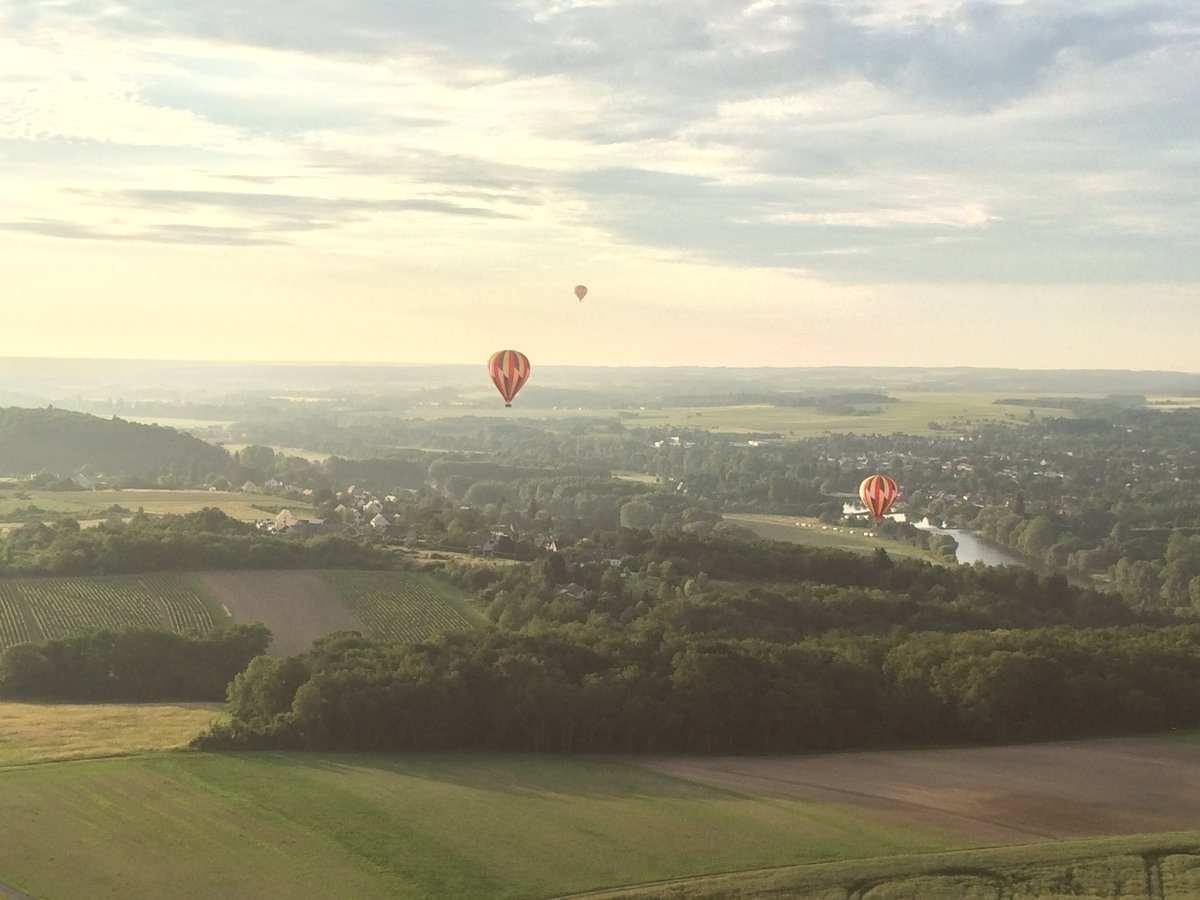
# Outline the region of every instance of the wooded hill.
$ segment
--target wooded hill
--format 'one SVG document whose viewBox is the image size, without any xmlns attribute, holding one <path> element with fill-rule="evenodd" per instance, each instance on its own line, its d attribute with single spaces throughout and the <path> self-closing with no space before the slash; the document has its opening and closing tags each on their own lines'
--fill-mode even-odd
<svg viewBox="0 0 1200 900">
<path fill-rule="evenodd" d="M 135 476 L 148 478 L 172 474 L 189 483 L 201 482 L 210 473 L 230 473 L 236 469 L 235 463 L 225 450 L 169 428 L 133 423 L 117 418 L 105 419 L 86 414 L 51 408 L 30 409 L 11 407 L 0 410 L 0 473 L 23 476 L 47 471 L 68 477 L 84 469 L 93 478 L 99 475 L 120 478 Z"/>
</svg>

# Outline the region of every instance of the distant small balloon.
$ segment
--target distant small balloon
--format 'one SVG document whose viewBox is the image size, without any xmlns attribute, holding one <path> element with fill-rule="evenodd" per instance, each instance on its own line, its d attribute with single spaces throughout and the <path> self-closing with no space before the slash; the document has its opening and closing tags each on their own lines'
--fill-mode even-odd
<svg viewBox="0 0 1200 900">
<path fill-rule="evenodd" d="M 575 287 L 574 291 L 579 301 L 582 301 L 586 295 L 588 291 L 587 286 L 580 284 Z"/>
<path fill-rule="evenodd" d="M 489 359 L 487 368 L 493 382 L 505 401 L 506 407 L 511 407 L 513 399 L 528 379 L 530 372 L 530 364 L 528 359 L 523 353 L 513 350 L 504 350 L 494 353 Z"/>
<path fill-rule="evenodd" d="M 867 509 L 873 514 L 876 524 L 880 522 L 897 497 L 899 492 L 897 485 L 891 478 L 880 474 L 876 474 L 868 477 L 861 482 L 859 489 L 859 495 Z"/>
</svg>

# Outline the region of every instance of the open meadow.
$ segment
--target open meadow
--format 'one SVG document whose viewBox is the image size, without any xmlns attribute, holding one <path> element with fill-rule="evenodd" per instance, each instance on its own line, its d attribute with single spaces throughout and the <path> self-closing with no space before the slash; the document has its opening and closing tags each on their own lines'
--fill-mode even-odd
<svg viewBox="0 0 1200 900">
<path fill-rule="evenodd" d="M 827 525 L 811 517 L 726 513 L 723 518 L 746 528 L 765 539 L 814 547 L 838 549 L 862 553 L 872 553 L 881 546 L 892 556 L 917 558 L 943 565 L 948 564 L 947 560 L 907 543 L 878 536 L 868 528 L 855 528 Z"/>
</svg>

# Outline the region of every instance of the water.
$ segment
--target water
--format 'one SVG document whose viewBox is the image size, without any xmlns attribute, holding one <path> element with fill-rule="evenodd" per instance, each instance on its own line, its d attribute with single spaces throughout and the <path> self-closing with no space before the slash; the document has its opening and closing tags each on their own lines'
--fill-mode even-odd
<svg viewBox="0 0 1200 900">
<path fill-rule="evenodd" d="M 1015 565 L 1026 566 L 1027 563 L 1015 556 L 982 540 L 977 532 L 970 530 L 933 526 L 927 518 L 915 523 L 914 527 L 953 537 L 958 542 L 956 557 L 959 563 L 970 564 L 980 562 L 986 565 Z"/>
</svg>

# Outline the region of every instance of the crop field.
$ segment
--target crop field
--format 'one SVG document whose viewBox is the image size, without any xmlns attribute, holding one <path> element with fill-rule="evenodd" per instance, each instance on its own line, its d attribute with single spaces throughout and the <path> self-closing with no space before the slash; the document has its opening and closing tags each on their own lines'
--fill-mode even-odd
<svg viewBox="0 0 1200 900">
<path fill-rule="evenodd" d="M 268 652 L 272 655 L 289 655 L 307 650 L 314 641 L 336 631 L 358 631 L 378 639 L 421 640 L 442 631 L 471 629 L 481 622 L 482 617 L 468 606 L 463 593 L 424 574 L 402 572 L 333 570 L 329 571 L 271 571 L 198 573 L 195 577 L 237 623 L 263 622 L 272 632 L 273 640 Z"/>
<path fill-rule="evenodd" d="M 184 514 L 208 507 L 220 508 L 231 518 L 250 522 L 274 516 L 267 510 L 285 507 L 302 516 L 312 512 L 312 507 L 265 494 L 221 491 L 124 489 L 120 490 L 69 491 L 0 491 L 0 521 L 24 521 L 27 508 L 32 505 L 45 512 L 44 520 L 65 516 L 83 520 L 102 520 L 115 513 L 109 511 L 115 506 L 127 511 L 115 514 L 125 517 L 140 509 L 150 515 Z"/>
<path fill-rule="evenodd" d="M 0 767 L 79 758 L 93 758 L 182 748 L 200 731 L 224 716 L 223 706 L 213 703 L 75 704 L 60 704 L 0 702 Z"/>
<path fill-rule="evenodd" d="M 183 575 L 160 573 L 134 576 L 93 576 L 69 578 L 0 579 L 0 649 L 26 641 L 41 641 L 66 637 L 84 628 L 114 629 L 138 625 L 180 633 L 191 631 L 208 632 L 217 621 L 212 600 L 193 580 Z"/>
<path fill-rule="evenodd" d="M 261 898 L 539 898 L 612 885 L 807 861 L 938 850 L 954 846 L 953 839 L 934 832 L 876 824 L 868 815 L 831 806 L 756 796 L 694 784 L 617 762 L 572 758 L 477 754 L 401 756 L 257 753 L 230 754 L 164 753 L 152 755 L 0 769 L 0 817 L 7 825 L 0 846 L 0 882 L 36 897 L 139 898 L 186 897 Z"/>
<path fill-rule="evenodd" d="M 889 555 L 918 558 L 944 565 L 946 560 L 902 542 L 879 537 L 868 529 L 825 525 L 815 518 L 752 514 L 725 514 L 723 518 L 749 529 L 765 539 L 817 547 L 839 549 L 862 553 L 873 553 L 876 548 L 883 547 Z"/>
<path fill-rule="evenodd" d="M 421 640 L 443 631 L 471 629 L 484 621 L 458 590 L 425 574 L 381 571 L 305 571 L 281 570 L 192 573 L 159 573 L 131 576 L 0 579 L 0 649 L 19 643 L 63 638 L 83 628 L 115 628 L 138 625 L 179 632 L 211 630 L 218 622 L 263 623 L 273 632 L 272 655 L 287 655 L 307 650 L 314 640 L 337 631 L 357 631 L 382 640 Z"/>
<path fill-rule="evenodd" d="M 429 419 L 471 415 L 542 419 L 565 418 L 619 418 L 626 426 L 637 428 L 691 428 L 724 433 L 774 433 L 797 439 L 829 433 L 888 434 L 895 432 L 914 434 L 962 434 L 985 422 L 1021 422 L 1032 412 L 1036 417 L 1073 415 L 1059 407 L 1028 407 L 995 404 L 997 399 L 1031 399 L 1035 395 L 1016 393 L 984 393 L 888 392 L 898 402 L 874 405 L 863 404 L 852 413 L 836 414 L 818 411 L 814 408 L 757 404 L 719 406 L 653 407 L 633 409 L 521 409 L 519 397 L 510 410 L 504 406 L 421 408 L 422 417 Z"/>
<path fill-rule="evenodd" d="M 219 712 L 215 705 L 96 706 L 0 704 L 0 883 L 35 897 L 142 898 L 500 898 L 760 898 L 812 900 L 1191 900 L 1200 895 L 1200 749 L 1195 734 L 1010 747 L 839 754 L 812 757 L 611 759 L 474 753 L 420 755 L 168 752 Z M 64 755 L 111 757 L 48 762 Z"/>
<path fill-rule="evenodd" d="M 391 640 L 418 641 L 445 631 L 469 630 L 482 622 L 481 616 L 467 606 L 465 598 L 450 587 L 430 577 L 414 573 L 350 571 L 321 572 L 322 577 L 362 622 L 371 636 Z"/>
</svg>

